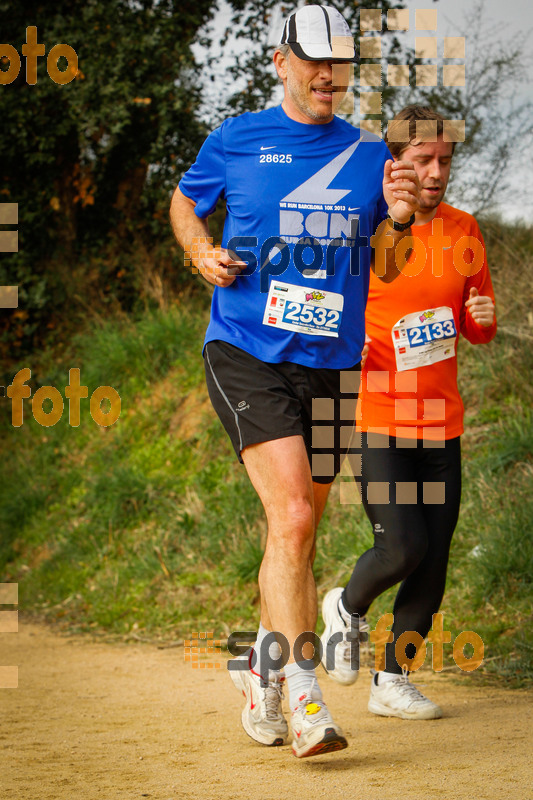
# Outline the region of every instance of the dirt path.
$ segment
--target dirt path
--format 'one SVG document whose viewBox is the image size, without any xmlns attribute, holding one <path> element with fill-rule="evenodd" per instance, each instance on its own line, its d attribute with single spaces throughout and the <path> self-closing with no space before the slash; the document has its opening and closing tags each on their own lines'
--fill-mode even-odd
<svg viewBox="0 0 533 800">
<path fill-rule="evenodd" d="M 355 686 L 344 688 L 323 677 L 322 684 L 328 704 L 350 740 L 347 751 L 298 761 L 288 747 L 266 749 L 250 740 L 240 727 L 241 701 L 224 669 L 194 669 L 184 662 L 184 648 L 161 650 L 149 645 L 111 645 L 58 636 L 44 627 L 24 624 L 18 634 L 0 635 L 0 664 L 19 665 L 19 689 L 0 689 L 0 795 L 3 800 L 110 800 L 198 798 L 205 800 L 273 800 L 323 797 L 332 800 L 428 800 L 439 797 L 454 800 L 533 800 L 531 757 L 533 699 L 530 694 L 480 687 L 466 674 L 457 683 L 445 676 L 424 672 L 425 691 L 444 706 L 446 716 L 441 720 L 422 722 L 377 718 L 366 711 L 370 675 L 365 668 Z"/>
</svg>

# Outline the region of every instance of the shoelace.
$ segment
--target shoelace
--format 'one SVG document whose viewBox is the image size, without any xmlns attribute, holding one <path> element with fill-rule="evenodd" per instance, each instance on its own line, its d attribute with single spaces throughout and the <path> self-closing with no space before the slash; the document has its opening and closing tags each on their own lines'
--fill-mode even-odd
<svg viewBox="0 0 533 800">
<path fill-rule="evenodd" d="M 313 691 L 315 687 L 316 684 L 318 686 L 316 676 L 312 681 L 308 694 L 305 700 L 305 705 L 316 701 L 313 700 Z"/>
<path fill-rule="evenodd" d="M 283 685 L 281 681 L 277 680 L 270 680 L 264 691 L 264 698 L 266 718 L 270 720 L 275 720 L 280 718 L 281 714 L 280 709 L 283 696 Z"/>
<path fill-rule="evenodd" d="M 405 667 L 402 670 L 402 675 L 397 678 L 394 682 L 399 692 L 409 698 L 413 702 L 427 701 L 427 699 L 420 691 L 415 684 L 408 680 L 408 672 Z"/>
<path fill-rule="evenodd" d="M 426 699 L 422 693 L 409 679 L 407 675 L 403 675 L 394 682 L 397 688 L 400 693 L 407 696 L 414 703 Z"/>
</svg>

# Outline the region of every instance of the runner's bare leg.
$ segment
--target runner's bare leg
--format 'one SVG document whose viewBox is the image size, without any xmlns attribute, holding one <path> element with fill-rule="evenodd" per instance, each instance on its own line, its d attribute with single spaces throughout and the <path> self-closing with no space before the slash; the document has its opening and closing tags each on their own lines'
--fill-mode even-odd
<svg viewBox="0 0 533 800">
<path fill-rule="evenodd" d="M 251 481 L 261 500 L 266 513 L 268 529 L 266 547 L 259 575 L 259 584 L 261 593 L 262 623 L 269 631 L 278 631 L 288 638 L 291 648 L 290 662 L 294 660 L 292 656 L 293 642 L 302 631 L 314 631 L 317 618 L 317 594 L 312 568 L 315 551 L 316 528 L 324 509 L 331 484 L 313 483 L 307 454 L 302 436 L 291 436 L 250 446 L 241 453 Z M 312 656 L 312 647 L 308 646 L 303 650 L 306 657 Z"/>
</svg>

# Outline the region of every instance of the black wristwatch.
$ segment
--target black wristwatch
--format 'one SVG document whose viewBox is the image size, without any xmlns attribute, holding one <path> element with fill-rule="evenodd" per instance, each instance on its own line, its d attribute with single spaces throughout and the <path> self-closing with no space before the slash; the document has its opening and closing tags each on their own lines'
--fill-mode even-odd
<svg viewBox="0 0 533 800">
<path fill-rule="evenodd" d="M 405 223 L 400 223 L 394 220 L 388 214 L 388 219 L 392 222 L 392 226 L 395 231 L 402 232 L 409 228 L 413 224 L 415 220 L 415 214 L 413 213 L 410 219 Z"/>
</svg>

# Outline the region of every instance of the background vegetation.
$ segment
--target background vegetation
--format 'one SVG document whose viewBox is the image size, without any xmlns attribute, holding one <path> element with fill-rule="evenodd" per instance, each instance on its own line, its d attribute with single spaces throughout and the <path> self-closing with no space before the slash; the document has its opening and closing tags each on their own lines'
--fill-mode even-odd
<svg viewBox="0 0 533 800">
<path fill-rule="evenodd" d="M 98 385 L 113 385 L 123 399 L 121 419 L 110 429 L 95 425 L 83 400 L 80 428 L 69 427 L 67 409 L 57 425 L 44 429 L 33 420 L 28 400 L 23 427 L 14 430 L 5 412 L 2 421 L 4 479 L 0 485 L 0 569 L 4 580 L 20 582 L 21 606 L 78 631 L 97 630 L 120 636 L 173 639 L 189 635 L 192 629 L 212 629 L 223 637 L 233 630 L 254 630 L 258 611 L 257 576 L 265 534 L 262 510 L 242 467 L 238 465 L 206 395 L 200 351 L 208 310 L 208 293 L 177 298 L 168 308 L 145 312 L 134 318 L 94 319 L 92 329 L 74 338 L 61 360 L 49 353 L 34 369 L 34 380 L 64 389 L 70 367 L 78 366 L 90 394 Z M 532 373 L 533 321 L 530 310 L 533 251 L 530 228 L 484 224 L 498 302 L 500 330 L 495 342 L 483 347 L 461 342 L 461 381 L 468 425 L 464 438 L 464 494 L 460 521 L 453 543 L 447 594 L 442 608 L 449 631 L 476 630 L 486 642 L 487 667 L 516 684 L 526 684 L 533 676 L 531 620 L 533 562 L 531 481 L 533 476 Z M 347 579 L 356 557 L 371 544 L 371 529 L 359 505 L 340 505 L 340 483 L 351 479 L 346 474 L 337 479 L 320 533 L 315 573 L 321 593 Z M 391 607 L 392 590 L 374 604 L 372 621 Z"/>
<path fill-rule="evenodd" d="M 95 425 L 83 400 L 80 428 L 69 427 L 67 408 L 57 426 L 45 428 L 35 423 L 27 399 L 23 427 L 11 427 L 9 402 L 0 403 L 0 581 L 20 582 L 20 607 L 70 629 L 121 637 L 174 640 L 200 628 L 214 629 L 218 635 L 256 627 L 258 604 L 256 580 L 266 533 L 259 504 L 211 409 L 204 385 L 201 349 L 211 293 L 185 270 L 167 224 L 169 194 L 217 116 L 263 107 L 271 99 L 274 83 L 267 67 L 266 30 L 281 4 L 233 0 L 232 36 L 245 42 L 229 66 L 236 83 L 206 117 L 202 84 L 212 68 L 214 2 L 88 1 L 81 3 L 0 3 L 1 30 L 20 53 L 27 25 L 38 25 L 38 40 L 49 47 L 65 41 L 78 51 L 80 72 L 72 83 L 60 88 L 49 79 L 41 58 L 36 86 L 25 85 L 24 66 L 15 83 L 1 88 L 0 113 L 10 124 L 10 135 L 0 138 L 1 176 L 0 201 L 19 203 L 20 252 L 0 257 L 0 283 L 20 286 L 20 308 L 0 316 L 1 383 L 8 384 L 18 368 L 30 366 L 32 392 L 42 385 L 56 386 L 63 395 L 70 367 L 79 367 L 90 394 L 99 385 L 113 385 L 122 397 L 122 418 L 110 429 Z M 532 228 L 487 218 L 482 221 L 497 295 L 500 334 L 488 347 L 460 346 L 461 382 L 466 409 L 465 484 L 461 520 L 454 540 L 447 594 L 443 606 L 446 626 L 453 632 L 471 628 L 482 635 L 487 647 L 486 669 L 518 686 L 533 678 L 531 615 L 533 562 L 531 481 L 533 466 L 532 385 Z M 359 506 L 340 504 L 340 483 L 351 479 L 345 474 L 338 479 L 320 533 L 316 571 L 320 593 L 348 578 L 356 556 L 371 544 L 371 531 Z M 481 148 L 494 140 L 480 101 L 465 145 L 498 160 L 511 155 Z M 444 92 L 426 99 L 456 117 L 472 97 Z M 386 57 L 399 63 L 419 63 L 388 36 Z M 479 177 L 475 197 L 490 199 L 493 179 Z M 374 605 L 372 621 L 391 607 L 392 590 Z M 518 75 L 501 71 L 490 83 L 495 92 Z M 366 0 L 349 11 L 395 5 Z M 386 93 L 384 116 L 402 100 Z M 196 62 L 191 45 L 202 42 L 206 58 Z M 516 56 L 515 50 L 500 54 L 500 68 Z M 219 46 L 225 52 L 231 37 L 226 30 Z"/>
</svg>

